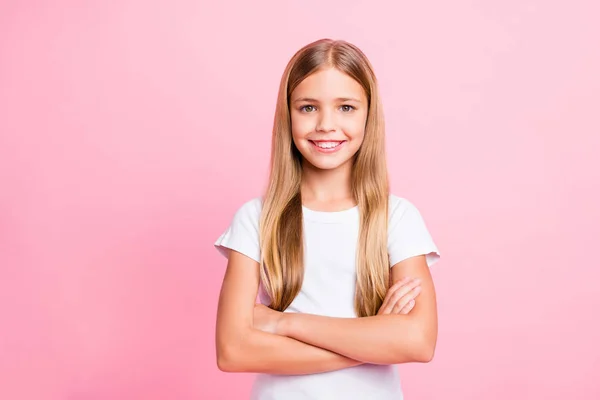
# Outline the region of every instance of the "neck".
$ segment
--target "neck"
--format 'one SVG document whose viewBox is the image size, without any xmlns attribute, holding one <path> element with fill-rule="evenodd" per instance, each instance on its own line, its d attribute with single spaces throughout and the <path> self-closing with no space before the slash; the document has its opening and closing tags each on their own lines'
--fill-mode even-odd
<svg viewBox="0 0 600 400">
<path fill-rule="evenodd" d="M 352 164 L 348 162 L 334 169 L 328 170 L 318 169 L 306 162 L 303 165 L 303 171 L 301 188 L 302 200 L 308 203 L 328 203 L 340 201 L 346 201 L 353 198 L 351 179 L 351 174 Z"/>
</svg>

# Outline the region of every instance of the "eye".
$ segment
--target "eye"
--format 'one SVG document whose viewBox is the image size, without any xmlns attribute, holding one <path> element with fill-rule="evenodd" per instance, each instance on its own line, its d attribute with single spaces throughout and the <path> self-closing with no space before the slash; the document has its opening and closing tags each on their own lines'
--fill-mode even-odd
<svg viewBox="0 0 600 400">
<path fill-rule="evenodd" d="M 315 107 L 311 105 L 306 105 L 301 107 L 300 106 L 300 111 L 305 112 L 313 112 Z"/>
<path fill-rule="evenodd" d="M 341 107 L 342 111 L 347 112 L 353 111 L 356 108 L 350 105 L 342 105 Z"/>
</svg>

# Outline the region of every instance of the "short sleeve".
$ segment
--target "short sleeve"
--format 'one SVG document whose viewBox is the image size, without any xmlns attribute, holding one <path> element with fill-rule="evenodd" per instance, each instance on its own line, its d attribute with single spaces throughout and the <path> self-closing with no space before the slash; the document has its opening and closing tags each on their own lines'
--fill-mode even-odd
<svg viewBox="0 0 600 400">
<path fill-rule="evenodd" d="M 235 213 L 230 224 L 214 243 L 215 248 L 225 257 L 229 259 L 229 250 L 235 250 L 249 257 L 260 263 L 259 226 L 259 222 L 262 204 L 260 198 L 255 198 L 242 205 Z"/>
<path fill-rule="evenodd" d="M 441 255 L 429 232 L 425 222 L 419 210 L 408 200 L 391 195 L 390 198 L 390 213 L 388 231 L 388 250 L 390 266 L 394 266 L 395 264 L 408 258 L 420 255 L 426 255 L 426 260 L 429 267 L 433 265 L 439 260 Z"/>
</svg>

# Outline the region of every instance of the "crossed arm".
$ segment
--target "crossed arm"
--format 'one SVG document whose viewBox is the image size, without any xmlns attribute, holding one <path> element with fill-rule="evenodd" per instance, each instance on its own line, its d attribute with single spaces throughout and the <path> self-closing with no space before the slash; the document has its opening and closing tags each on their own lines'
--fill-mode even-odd
<svg viewBox="0 0 600 400">
<path fill-rule="evenodd" d="M 422 290 L 413 310 L 407 315 L 391 314 L 360 318 L 338 318 L 296 313 L 278 313 L 278 322 L 273 334 L 254 328 L 254 311 L 259 282 L 258 263 L 242 254 L 231 250 L 219 300 L 216 331 L 217 361 L 220 370 L 231 372 L 258 372 L 278 374 L 308 374 L 331 371 L 354 366 L 364 363 L 383 364 L 396 364 L 408 362 L 427 362 L 433 358 L 437 336 L 437 318 L 435 290 L 424 256 L 412 257 L 393 266 L 392 275 L 395 282 L 406 276 L 420 278 Z"/>
</svg>

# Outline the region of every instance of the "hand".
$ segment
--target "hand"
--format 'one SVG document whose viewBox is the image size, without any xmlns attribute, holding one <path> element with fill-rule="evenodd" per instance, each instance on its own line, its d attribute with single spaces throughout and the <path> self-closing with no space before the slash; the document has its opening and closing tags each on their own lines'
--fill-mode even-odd
<svg viewBox="0 0 600 400">
<path fill-rule="evenodd" d="M 280 327 L 283 316 L 284 313 L 272 309 L 262 304 L 255 304 L 254 311 L 253 327 L 264 332 L 276 334 L 280 334 Z"/>
<path fill-rule="evenodd" d="M 405 277 L 390 287 L 382 304 L 377 314 L 377 315 L 394 314 L 408 314 L 414 307 L 415 303 L 415 299 L 421 291 L 420 279 L 414 279 L 409 277 Z"/>
</svg>

